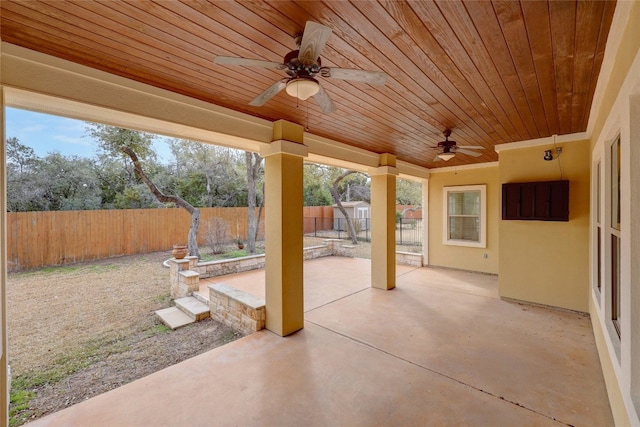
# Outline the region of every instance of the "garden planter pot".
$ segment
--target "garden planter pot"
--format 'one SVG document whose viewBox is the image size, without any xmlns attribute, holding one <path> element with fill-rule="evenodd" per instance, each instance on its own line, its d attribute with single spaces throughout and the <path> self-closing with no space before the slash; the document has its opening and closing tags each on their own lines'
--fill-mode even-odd
<svg viewBox="0 0 640 427">
<path fill-rule="evenodd" d="M 173 248 L 172 252 L 172 256 L 176 259 L 182 259 L 187 256 L 188 252 L 188 247 L 185 245 L 174 245 Z"/>
</svg>

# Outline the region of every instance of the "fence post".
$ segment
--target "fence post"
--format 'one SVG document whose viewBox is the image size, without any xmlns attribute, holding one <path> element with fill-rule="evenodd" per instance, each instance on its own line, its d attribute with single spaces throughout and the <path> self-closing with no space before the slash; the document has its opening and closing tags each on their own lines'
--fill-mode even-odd
<svg viewBox="0 0 640 427">
<path fill-rule="evenodd" d="M 370 228 L 370 219 L 368 218 L 365 219 L 366 231 L 365 235 L 366 237 L 366 242 L 370 242 L 369 232 Z"/>
</svg>

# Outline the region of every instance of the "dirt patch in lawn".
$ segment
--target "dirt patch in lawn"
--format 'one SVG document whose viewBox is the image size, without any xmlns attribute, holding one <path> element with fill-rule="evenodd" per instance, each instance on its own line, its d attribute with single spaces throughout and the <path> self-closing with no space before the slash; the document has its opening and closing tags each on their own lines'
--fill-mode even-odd
<svg viewBox="0 0 640 427">
<path fill-rule="evenodd" d="M 11 425 L 19 425 L 117 387 L 238 338 L 240 334 L 212 320 L 203 321 L 172 332 L 157 320 L 153 311 L 170 306 L 169 285 L 169 270 L 160 264 L 170 256 L 169 252 L 164 252 L 108 259 L 85 263 L 10 274 L 7 287 L 9 358 L 13 380 L 11 414 Z"/>
<path fill-rule="evenodd" d="M 232 341 L 241 336 L 239 333 L 211 319 L 208 319 L 173 331 L 163 327 L 158 327 L 153 330 L 142 332 L 108 344 L 110 350 L 109 354 L 100 354 L 95 362 L 57 382 L 45 384 L 34 389 L 36 397 L 31 401 L 30 409 L 34 411 L 28 415 L 32 419 L 54 412 L 94 396 L 116 388 L 182 361 Z"/>
</svg>

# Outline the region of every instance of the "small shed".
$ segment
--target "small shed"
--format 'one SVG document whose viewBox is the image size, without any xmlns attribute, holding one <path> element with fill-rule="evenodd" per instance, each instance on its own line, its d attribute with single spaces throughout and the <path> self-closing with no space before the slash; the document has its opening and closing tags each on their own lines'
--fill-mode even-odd
<svg viewBox="0 0 640 427">
<path fill-rule="evenodd" d="M 342 202 L 342 205 L 354 222 L 356 229 L 360 231 L 365 230 L 369 230 L 370 226 L 370 204 L 364 201 L 352 201 L 350 202 Z M 336 204 L 333 205 L 334 213 L 334 231 L 347 231 L 347 226 L 344 216 L 341 212 Z"/>
</svg>

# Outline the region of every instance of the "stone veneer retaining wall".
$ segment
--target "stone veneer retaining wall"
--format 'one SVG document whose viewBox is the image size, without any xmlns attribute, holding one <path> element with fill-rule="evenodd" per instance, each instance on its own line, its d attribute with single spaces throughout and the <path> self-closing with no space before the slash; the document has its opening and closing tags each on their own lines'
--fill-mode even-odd
<svg viewBox="0 0 640 427">
<path fill-rule="evenodd" d="M 198 272 L 201 278 L 205 278 L 214 277 L 242 272 L 251 270 L 264 268 L 265 264 L 265 254 L 260 254 L 233 259 L 221 260 L 198 263 L 190 267 L 190 269 Z M 306 260 L 335 255 L 340 256 L 353 257 L 353 246 L 345 245 L 341 245 L 342 240 L 336 239 L 326 239 L 324 245 L 313 246 L 304 248 L 304 259 Z"/>
<path fill-rule="evenodd" d="M 398 251 L 396 254 L 396 263 L 399 264 L 421 267 L 423 266 L 423 258 L 422 254 L 417 253 L 405 252 Z"/>
<path fill-rule="evenodd" d="M 223 283 L 209 285 L 209 304 L 211 317 L 245 334 L 249 334 L 265 328 L 266 312 L 264 300 L 232 287 Z M 199 279 L 213 277 L 261 268 L 265 267 L 265 255 L 255 255 L 246 257 L 233 259 L 198 263 L 198 258 L 193 256 L 186 257 L 180 260 L 174 259 L 169 260 L 171 293 L 173 299 L 190 296 L 199 290 Z M 341 240 L 335 239 L 329 239 L 322 245 L 304 248 L 304 260 L 334 255 L 352 257 L 355 246 L 347 245 L 341 245 Z M 422 267 L 422 255 L 408 252 L 396 252 L 396 259 L 398 263 Z"/>
<path fill-rule="evenodd" d="M 220 276 L 258 269 L 265 268 L 265 254 L 199 263 L 196 256 L 188 256 L 181 260 L 169 259 L 170 273 L 171 297 L 175 299 L 190 296 L 199 289 L 199 279 Z M 304 259 L 306 260 L 335 255 L 340 256 L 353 257 L 354 247 L 349 245 L 341 245 L 342 240 L 336 239 L 327 239 L 323 245 L 304 248 Z"/>
</svg>

